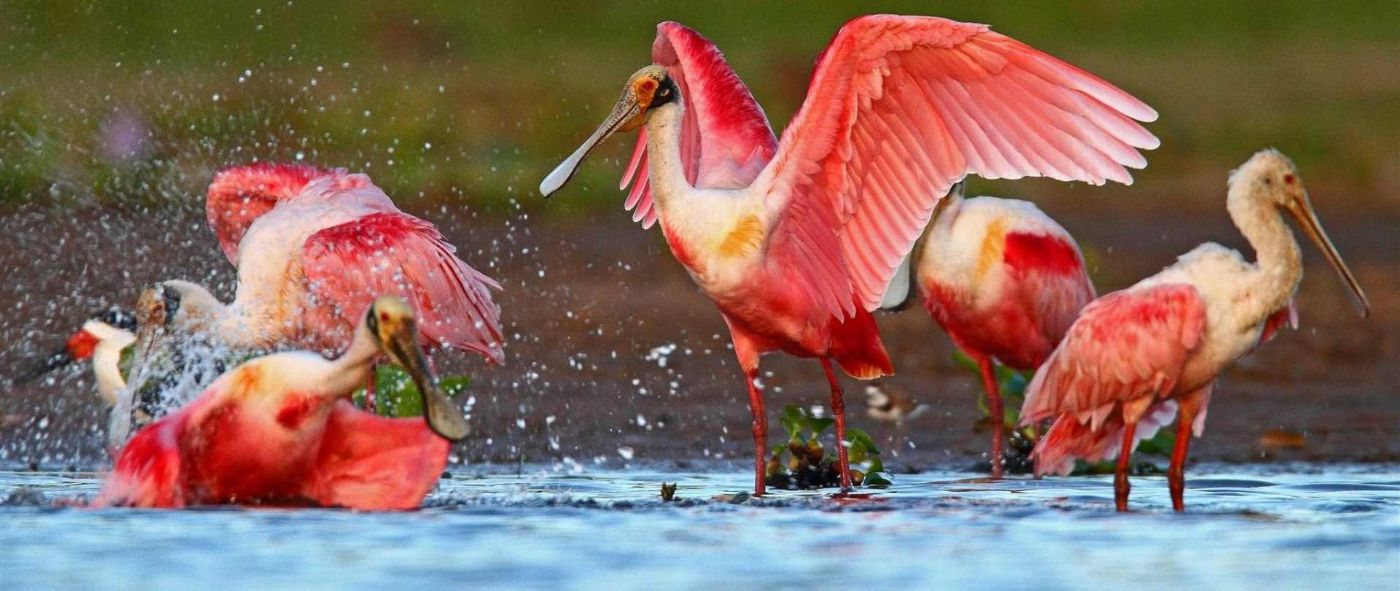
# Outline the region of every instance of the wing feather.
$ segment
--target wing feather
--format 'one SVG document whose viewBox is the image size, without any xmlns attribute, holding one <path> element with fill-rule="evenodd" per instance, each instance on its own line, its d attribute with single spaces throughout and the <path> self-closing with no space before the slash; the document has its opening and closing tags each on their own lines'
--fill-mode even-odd
<svg viewBox="0 0 1400 591">
<path fill-rule="evenodd" d="M 832 315 L 845 320 L 859 308 L 876 309 L 889 279 L 926 224 L 938 199 L 968 173 L 996 179 L 1038 176 L 1100 184 L 1110 180 L 1130 184 L 1129 168 L 1141 168 L 1146 161 L 1137 150 L 1157 147 L 1158 140 L 1137 122 L 1154 120 L 1157 114 L 1141 101 L 1089 73 L 982 26 L 937 18 L 876 15 L 855 19 L 841 29 L 819 59 L 805 103 L 783 135 L 772 161 L 755 182 L 765 199 L 772 236 L 769 256 L 784 260 L 821 256 L 820 266 L 805 258 L 800 268 L 838 269 L 835 287 L 821 285 L 829 276 L 799 270 L 793 279 L 810 294 L 838 291 L 836 298 L 820 297 Z M 813 247 L 812 241 L 837 244 L 835 249 Z"/>
<path fill-rule="evenodd" d="M 777 141 L 763 111 L 715 45 L 695 31 L 675 22 L 659 23 L 652 51 L 653 62 L 666 67 L 671 78 L 676 81 L 686 104 L 681 135 L 681 154 L 687 180 L 697 188 L 741 188 L 749 185 L 773 156 L 777 146 Z M 633 219 L 648 228 L 657 220 L 657 212 L 653 204 L 646 169 L 646 135 L 644 131 L 638 137 L 631 162 L 620 186 L 621 190 L 632 184 L 626 203 L 626 209 L 634 212 Z"/>
<path fill-rule="evenodd" d="M 1205 304 L 1194 287 L 1186 284 L 1160 284 L 1111 293 L 1087 305 L 1053 353 L 1037 371 L 1027 389 L 1021 416 L 1024 425 L 1066 413 L 1078 416 L 1092 415 L 1097 422 L 1118 403 L 1147 396 L 1159 397 L 1170 393 L 1175 387 L 1188 356 L 1200 345 L 1205 331 Z"/>
<path fill-rule="evenodd" d="M 301 263 L 313 296 L 323 305 L 316 307 L 313 330 L 330 333 L 357 325 L 359 315 L 380 295 L 391 294 L 403 296 L 417 309 L 419 333 L 428 342 L 476 352 L 499 364 L 503 359 L 499 313 L 489 292 L 501 286 L 455 256 L 455 249 L 429 222 L 398 212 L 379 212 L 314 233 L 303 246 Z"/>
</svg>

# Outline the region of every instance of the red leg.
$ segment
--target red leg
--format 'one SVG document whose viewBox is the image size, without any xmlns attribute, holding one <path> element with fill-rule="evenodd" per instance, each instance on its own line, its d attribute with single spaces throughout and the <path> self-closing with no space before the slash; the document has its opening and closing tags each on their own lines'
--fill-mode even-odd
<svg viewBox="0 0 1400 591">
<path fill-rule="evenodd" d="M 979 357 L 978 361 L 987 397 L 989 414 L 992 419 L 993 429 L 992 449 L 990 458 L 991 466 L 991 478 L 996 479 L 1002 478 L 1003 472 L 1003 454 L 1004 424 L 1005 420 L 1002 400 L 992 361 L 986 357 Z"/>
<path fill-rule="evenodd" d="M 755 475 L 754 496 L 764 496 L 766 492 L 765 484 L 767 445 L 766 440 L 767 422 L 762 395 L 755 383 L 757 368 L 745 372 L 752 418 L 752 425 L 755 450 Z"/>
<path fill-rule="evenodd" d="M 1175 445 L 1168 472 L 1168 477 L 1170 493 L 1174 510 L 1179 512 L 1184 510 L 1184 466 L 1191 436 L 1191 426 L 1192 420 L 1184 412 L 1179 415 Z"/>
<path fill-rule="evenodd" d="M 1172 457 L 1168 472 L 1168 479 L 1173 508 L 1177 512 L 1184 511 L 1184 490 L 1185 486 L 1184 469 L 1193 429 L 1193 425 L 1209 394 L 1209 386 L 1188 394 L 1178 399 L 1179 412 L 1178 417 L 1176 439 Z"/>
<path fill-rule="evenodd" d="M 852 487 L 852 478 L 850 472 L 846 438 L 844 400 L 843 393 L 829 359 L 822 357 L 821 362 L 830 385 L 832 410 L 835 419 L 838 457 L 842 491 L 849 491 Z"/>
<path fill-rule="evenodd" d="M 1137 424 L 1135 420 L 1125 425 L 1123 442 L 1116 468 L 1114 485 L 1115 491 L 1115 504 L 1117 511 L 1125 513 L 1128 509 L 1128 498 L 1131 487 L 1128 478 L 1128 472 L 1131 462 L 1131 455 L 1136 443 L 1135 434 Z"/>
</svg>

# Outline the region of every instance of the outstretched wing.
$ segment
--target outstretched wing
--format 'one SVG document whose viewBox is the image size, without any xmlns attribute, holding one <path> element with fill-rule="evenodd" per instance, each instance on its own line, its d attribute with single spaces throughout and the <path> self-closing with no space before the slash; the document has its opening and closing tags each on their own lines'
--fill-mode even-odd
<svg viewBox="0 0 1400 591">
<path fill-rule="evenodd" d="M 799 282 L 838 319 L 875 308 L 896 266 L 913 245 L 939 198 L 968 173 L 990 178 L 1041 176 L 1101 184 L 1108 180 L 1131 183 L 1127 168 L 1141 168 L 1146 162 L 1138 150 L 1156 148 L 1158 140 L 1136 122 L 1155 120 L 1156 112 L 1127 93 L 1082 70 L 980 25 L 935 18 L 876 15 L 855 19 L 841 29 L 819 59 L 804 104 L 783 135 L 777 154 L 755 184 L 765 192 L 773 239 L 769 254 L 805 260 Z"/>
<path fill-rule="evenodd" d="M 1026 397 L 1021 412 L 1021 423 L 1028 424 L 1067 413 L 1081 420 L 1091 419 L 1091 429 L 1096 431 L 1117 403 L 1148 396 L 1157 396 L 1171 392 L 1175 388 L 1188 355 L 1199 346 L 1205 331 L 1205 304 L 1194 287 L 1186 284 L 1160 284 L 1154 286 L 1124 290 L 1106 295 L 1086 306 L 1056 349 L 1039 369 L 1026 389 Z"/>
<path fill-rule="evenodd" d="M 304 482 L 304 495 L 323 506 L 336 506 L 364 510 L 407 509 L 417 508 L 439 480 L 448 459 L 450 443 L 433 432 L 421 418 L 390 418 L 377 416 L 357 409 L 346 400 L 336 402 L 329 417 L 313 469 Z"/>
<path fill-rule="evenodd" d="M 455 256 L 455 249 L 429 222 L 398 212 L 378 212 L 314 233 L 304 244 L 301 261 L 308 284 L 317 303 L 307 320 L 310 327 L 319 334 L 334 334 L 353 328 L 374 299 L 384 294 L 400 295 L 414 305 L 421 337 L 431 344 L 478 352 L 497 364 L 503 360 L 499 312 L 490 295 L 490 289 L 500 287 L 496 281 L 474 269 Z"/>
<path fill-rule="evenodd" d="M 773 156 L 777 146 L 777 141 L 763 111 L 715 45 L 695 31 L 676 22 L 659 23 L 652 51 L 653 62 L 666 67 L 670 76 L 677 84 L 686 104 L 681 136 L 681 154 L 687 180 L 696 188 L 741 188 L 749 185 Z M 620 188 L 632 187 L 626 202 L 626 209 L 633 212 L 633 219 L 649 228 L 656 220 L 646 169 L 646 132 L 642 131 Z"/>
<path fill-rule="evenodd" d="M 254 221 L 281 202 L 295 197 L 313 180 L 328 176 L 336 177 L 335 185 L 339 188 L 352 188 L 360 185 L 363 175 L 349 175 L 342 169 L 329 170 L 302 164 L 280 163 L 256 163 L 224 169 L 215 176 L 206 193 L 206 218 L 227 258 L 237 267 L 238 249 L 242 238 Z"/>
</svg>

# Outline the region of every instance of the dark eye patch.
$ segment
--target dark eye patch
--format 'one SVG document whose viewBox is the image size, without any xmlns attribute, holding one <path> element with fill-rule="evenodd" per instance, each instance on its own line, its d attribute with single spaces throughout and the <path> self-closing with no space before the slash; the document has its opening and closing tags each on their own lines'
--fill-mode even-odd
<svg viewBox="0 0 1400 591">
<path fill-rule="evenodd" d="M 159 285 L 159 289 L 165 310 L 165 323 L 170 324 L 181 306 L 181 294 L 176 290 L 163 285 Z"/>
<path fill-rule="evenodd" d="M 136 329 L 136 319 L 134 315 L 129 312 L 116 307 L 112 307 L 93 316 L 94 319 L 119 329 L 131 331 Z"/>
</svg>

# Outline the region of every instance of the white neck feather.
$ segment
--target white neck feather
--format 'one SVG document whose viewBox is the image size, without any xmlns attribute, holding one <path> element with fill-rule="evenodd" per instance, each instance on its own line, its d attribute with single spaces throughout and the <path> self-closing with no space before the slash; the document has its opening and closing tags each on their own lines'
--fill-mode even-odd
<svg viewBox="0 0 1400 591">
<path fill-rule="evenodd" d="M 668 209 L 673 209 L 692 187 L 685 177 L 685 168 L 681 158 L 681 132 L 684 108 L 678 97 L 675 102 L 666 104 L 652 111 L 646 124 L 648 139 L 647 151 L 649 180 L 652 193 L 660 210 L 663 224 L 668 216 Z"/>
<path fill-rule="evenodd" d="M 1285 306 L 1293 296 L 1302 276 L 1301 251 L 1295 239 L 1272 200 L 1262 198 L 1255 192 L 1263 190 L 1252 182 L 1238 182 L 1230 187 L 1227 203 L 1227 208 L 1234 222 L 1256 253 L 1256 274 L 1244 280 L 1250 284 L 1244 291 L 1246 298 L 1240 304 L 1240 312 L 1247 325 L 1262 323 L 1267 317 Z"/>
</svg>

